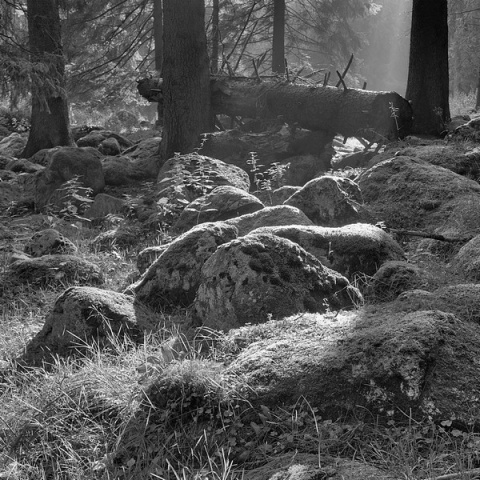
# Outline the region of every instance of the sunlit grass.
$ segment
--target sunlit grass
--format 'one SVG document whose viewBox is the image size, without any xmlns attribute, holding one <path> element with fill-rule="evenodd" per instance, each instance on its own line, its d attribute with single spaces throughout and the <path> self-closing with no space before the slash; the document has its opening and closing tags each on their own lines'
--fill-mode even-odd
<svg viewBox="0 0 480 480">
<path fill-rule="evenodd" d="M 315 454 L 319 468 L 329 466 L 333 458 L 341 457 L 366 462 L 400 478 L 422 479 L 445 473 L 461 472 L 475 468 L 479 461 L 480 434 L 457 430 L 449 418 L 439 425 L 427 420 L 423 422 L 415 421 L 406 414 L 404 422 L 381 424 L 374 420 L 326 419 L 302 397 L 295 405 L 272 408 L 264 406 L 253 408 L 246 399 L 248 388 L 241 379 L 225 375 L 221 352 L 216 351 L 221 334 L 205 331 L 202 337 L 189 339 L 165 317 L 164 327 L 155 334 L 147 336 L 143 345 L 136 345 L 126 339 L 112 338 L 109 351 L 103 351 L 96 345 L 86 346 L 83 357 L 72 360 L 58 360 L 50 370 L 40 368 L 24 371 L 6 368 L 0 387 L 0 472 L 8 472 L 14 480 L 61 478 L 75 479 L 96 478 L 188 480 L 241 480 L 245 470 L 260 466 L 288 452 Z M 1 348 L 8 343 L 3 330 Z"/>
<path fill-rule="evenodd" d="M 38 289 L 23 285 L 11 291 L 7 281 L 2 284 L 3 303 L 0 325 L 0 473 L 13 480 L 42 479 L 87 479 L 241 480 L 246 471 L 290 452 L 314 454 L 319 468 L 324 468 L 330 458 L 340 457 L 364 461 L 398 477 L 413 480 L 475 469 L 479 465 L 480 437 L 477 433 L 457 430 L 449 418 L 439 425 L 427 420 L 418 423 L 406 414 L 404 423 L 379 424 L 376 420 L 326 419 L 302 397 L 295 405 L 280 405 L 274 408 L 259 406 L 253 408 L 247 399 L 249 387 L 242 380 L 225 374 L 225 366 L 235 353 L 218 350 L 223 334 L 207 330 L 195 337 L 193 329 L 186 329 L 191 320 L 187 310 L 161 316 L 157 333 L 147 336 L 141 346 L 126 339 L 111 338 L 109 351 L 104 351 L 97 345 L 86 345 L 81 358 L 57 361 L 51 369 L 16 370 L 14 360 L 41 326 L 57 297 L 67 286 Z M 21 249 L 23 239 L 42 228 L 56 228 L 75 243 L 81 257 L 100 266 L 105 277 L 104 288 L 121 292 L 135 271 L 136 253 L 152 243 L 145 239 L 128 248 L 118 248 L 114 243 L 102 251 L 92 248 L 92 240 L 100 231 L 52 216 L 6 219 L 11 229 L 21 232 L 20 238 L 11 238 L 12 245 Z M 269 335 L 269 325 L 258 325 L 250 341 Z M 8 271 L 8 257 L 2 259 L 2 271 Z"/>
<path fill-rule="evenodd" d="M 470 114 L 474 110 L 476 102 L 476 92 L 471 92 L 467 94 L 458 93 L 454 95 L 450 96 L 450 110 L 451 116 L 463 115 Z"/>
</svg>

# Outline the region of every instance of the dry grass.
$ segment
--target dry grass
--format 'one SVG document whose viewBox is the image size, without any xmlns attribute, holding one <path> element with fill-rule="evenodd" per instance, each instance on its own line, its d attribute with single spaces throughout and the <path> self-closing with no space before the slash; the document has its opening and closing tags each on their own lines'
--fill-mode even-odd
<svg viewBox="0 0 480 480">
<path fill-rule="evenodd" d="M 470 92 L 468 95 L 459 93 L 455 95 L 450 97 L 450 112 L 452 117 L 458 115 L 463 115 L 467 112 L 471 112 L 475 108 L 476 98 L 476 92 Z"/>
<path fill-rule="evenodd" d="M 324 418 L 302 398 L 296 405 L 254 409 L 245 399 L 246 387 L 240 379 L 225 376 L 223 362 L 229 360 L 214 348 L 220 339 L 214 332 L 204 331 L 202 338 L 187 337 L 181 326 L 189 323 L 188 312 L 179 311 L 177 316 L 164 316 L 162 327 L 140 346 L 112 339 L 113 351 L 105 352 L 94 345 L 87 348 L 85 356 L 74 361 L 60 360 L 48 371 L 40 368 L 24 371 L 15 370 L 14 361 L 30 338 L 41 328 L 44 318 L 62 289 L 45 288 L 41 290 L 23 286 L 9 296 L 9 286 L 4 281 L 2 313 L 0 324 L 0 477 L 14 480 L 47 479 L 95 479 L 236 480 L 244 478 L 244 470 L 264 464 L 278 455 L 293 451 L 315 454 L 320 465 L 329 457 L 340 456 L 364 460 L 404 479 L 421 479 L 437 474 L 463 471 L 477 466 L 480 437 L 475 433 L 456 430 L 449 421 L 440 427 L 428 421 L 417 423 L 406 417 L 405 424 L 379 425 L 373 418 L 371 423 L 341 419 L 335 422 Z M 55 219 L 35 216 L 29 218 L 6 219 L 8 229 L 19 233 L 9 240 L 12 247 L 21 248 L 24 240 L 35 231 L 53 226 L 75 243 L 82 257 L 99 265 L 106 276 L 105 288 L 121 291 L 135 271 L 135 256 L 141 245 L 101 252 L 90 249 L 91 241 L 96 232 Z M 445 269 L 445 265 L 433 262 L 428 268 Z M 7 269 L 9 259 L 4 256 L 2 270 Z"/>
</svg>

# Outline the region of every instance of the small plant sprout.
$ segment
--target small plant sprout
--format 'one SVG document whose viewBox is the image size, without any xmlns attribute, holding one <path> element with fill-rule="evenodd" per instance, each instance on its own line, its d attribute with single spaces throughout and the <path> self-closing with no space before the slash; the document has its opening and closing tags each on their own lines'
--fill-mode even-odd
<svg viewBox="0 0 480 480">
<path fill-rule="evenodd" d="M 247 160 L 247 164 L 250 165 L 250 171 L 253 175 L 254 182 L 256 186 L 256 191 L 260 191 L 262 182 L 264 177 L 261 172 L 260 167 L 264 167 L 258 163 L 259 159 L 256 152 L 250 152 Z"/>
<path fill-rule="evenodd" d="M 272 191 L 284 185 L 286 172 L 290 166 L 290 164 L 281 164 L 278 162 L 273 162 L 263 173 L 261 168 L 265 166 L 258 163 L 258 156 L 256 152 L 250 152 L 247 160 L 247 164 L 250 165 L 250 171 L 253 175 L 253 181 L 256 187 L 255 192 L 265 191 L 270 193 L 270 201 L 272 201 L 271 194 Z"/>
<path fill-rule="evenodd" d="M 400 130 L 398 122 L 398 116 L 399 108 L 394 106 L 393 102 L 389 102 L 389 108 L 391 112 L 391 116 L 394 120 L 396 125 L 397 132 L 398 131 Z"/>
<path fill-rule="evenodd" d="M 281 164 L 278 162 L 273 162 L 270 166 L 266 171 L 266 175 L 268 176 L 269 186 L 274 189 L 279 188 L 285 184 L 285 176 L 287 171 L 290 167 L 290 163 L 285 164 Z"/>
<path fill-rule="evenodd" d="M 81 216 L 88 206 L 93 203 L 93 199 L 91 198 L 93 190 L 91 188 L 83 186 L 79 179 L 79 176 L 75 176 L 66 182 L 57 190 L 60 195 L 61 205 L 48 204 L 47 211 L 52 215 L 69 220 L 87 220 Z"/>
</svg>

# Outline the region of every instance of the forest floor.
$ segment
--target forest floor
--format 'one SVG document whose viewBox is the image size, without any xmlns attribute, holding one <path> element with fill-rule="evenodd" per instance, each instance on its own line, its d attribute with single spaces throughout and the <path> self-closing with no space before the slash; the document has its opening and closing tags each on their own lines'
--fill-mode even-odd
<svg viewBox="0 0 480 480">
<path fill-rule="evenodd" d="M 27 285 L 10 290 L 8 281 L 3 281 L 0 293 L 2 304 L 0 323 L 0 408 L 0 479 L 130 479 L 221 480 L 249 478 L 246 472 L 264 465 L 285 452 L 314 455 L 324 473 L 322 477 L 292 476 L 288 479 L 339 478 L 332 466 L 341 458 L 377 467 L 377 473 L 361 476 L 358 464 L 356 472 L 342 478 L 410 479 L 473 478 L 465 473 L 480 468 L 480 436 L 478 432 L 453 429 L 448 419 L 438 425 L 426 418 L 424 422 L 413 421 L 405 411 L 405 422 L 382 424 L 376 420 L 324 419 L 301 398 L 298 404 L 255 413 L 260 420 L 248 422 L 240 399 L 232 398 L 221 420 L 212 414 L 210 423 L 179 421 L 173 427 L 166 422 L 164 429 L 152 428 L 148 420 L 138 415 L 145 378 L 156 366 L 154 359 L 164 355 L 172 338 L 179 338 L 184 342 L 189 371 L 183 373 L 201 382 L 212 375 L 212 366 L 218 359 L 216 350 L 204 351 L 189 345 L 181 327 L 189 323 L 189 310 L 166 314 L 158 333 L 147 338 L 141 347 L 117 341 L 114 351 L 106 352 L 91 346 L 84 357 L 75 361 L 60 361 L 51 369 L 15 370 L 15 362 L 29 341 L 41 328 L 58 295 L 68 286 L 32 288 Z M 47 228 L 55 228 L 76 244 L 80 256 L 100 266 L 105 276 L 104 288 L 120 292 L 130 283 L 136 272 L 136 256 L 143 248 L 157 244 L 165 232 L 147 231 L 139 243 L 129 248 L 112 248 L 108 251 L 93 250 L 90 243 L 100 230 L 85 227 L 83 223 L 45 214 L 10 215 L 5 211 L 0 217 L 1 260 L 0 273 L 7 273 L 9 255 L 12 250 L 22 251 L 25 243 L 35 232 Z M 137 196 L 146 193 L 140 186 L 110 192 Z M 193 401 L 187 393 L 182 402 Z"/>
</svg>

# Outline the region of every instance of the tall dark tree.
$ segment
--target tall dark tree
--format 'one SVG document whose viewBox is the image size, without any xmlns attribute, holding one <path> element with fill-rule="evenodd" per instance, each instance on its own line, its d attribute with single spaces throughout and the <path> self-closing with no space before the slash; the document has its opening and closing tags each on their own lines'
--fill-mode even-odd
<svg viewBox="0 0 480 480">
<path fill-rule="evenodd" d="M 409 66 L 406 98 L 411 101 L 414 113 L 413 133 L 440 134 L 444 129 L 444 125 L 450 117 L 449 100 L 449 71 L 448 48 L 448 15 L 447 0 L 413 0 L 411 32 Z"/>
<path fill-rule="evenodd" d="M 285 13 L 286 11 L 285 0 L 274 0 L 273 7 L 273 30 L 272 53 L 272 72 L 281 74 L 285 74 Z"/>
<path fill-rule="evenodd" d="M 219 19 L 220 9 L 220 5 L 219 0 L 213 0 L 212 13 L 212 18 L 211 41 L 212 46 L 211 63 L 211 72 L 215 74 L 218 73 L 219 67 L 219 55 L 220 33 Z"/>
<path fill-rule="evenodd" d="M 154 31 L 155 57 L 155 69 L 159 74 L 162 70 L 163 58 L 163 11 L 162 0 L 153 0 L 154 5 L 153 10 L 153 15 L 154 19 L 153 23 Z"/>
<path fill-rule="evenodd" d="M 203 0 L 164 0 L 164 45 L 163 68 L 164 112 L 164 132 L 162 144 L 162 156 L 165 161 L 176 153 L 187 153 L 199 146 L 199 138 L 201 133 L 211 131 L 213 127 L 213 118 L 210 105 L 210 76 L 204 18 L 205 18 L 205 8 Z"/>
<path fill-rule="evenodd" d="M 57 0 L 27 0 L 27 11 L 30 55 L 32 64 L 37 64 L 43 72 L 43 76 L 37 75 L 32 76 L 32 102 L 31 127 L 27 143 L 22 156 L 28 158 L 41 149 L 63 146 L 73 145 L 73 141 L 69 127 L 68 108 L 65 90 L 65 66 L 61 38 L 61 28 L 59 12 L 59 5 Z"/>
<path fill-rule="evenodd" d="M 153 21 L 155 53 L 155 70 L 160 78 L 162 74 L 163 62 L 163 9 L 162 0 L 153 0 L 154 4 L 153 11 L 153 15 L 154 19 Z M 159 124 L 163 122 L 163 111 L 162 104 L 160 101 L 157 105 L 157 121 Z"/>
<path fill-rule="evenodd" d="M 476 103 L 475 108 L 477 111 L 480 110 L 480 68 L 479 66 L 478 73 L 477 82 L 477 86 Z"/>
</svg>

